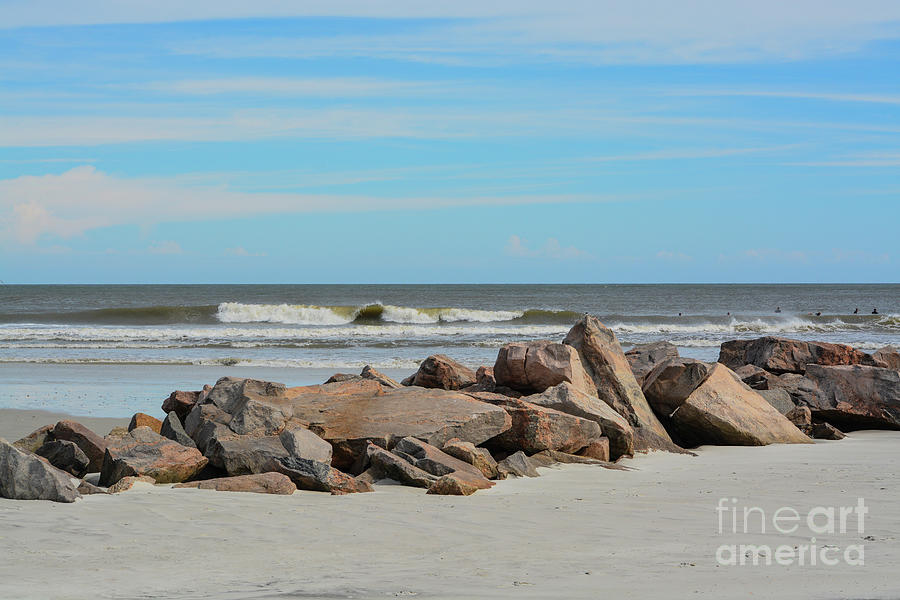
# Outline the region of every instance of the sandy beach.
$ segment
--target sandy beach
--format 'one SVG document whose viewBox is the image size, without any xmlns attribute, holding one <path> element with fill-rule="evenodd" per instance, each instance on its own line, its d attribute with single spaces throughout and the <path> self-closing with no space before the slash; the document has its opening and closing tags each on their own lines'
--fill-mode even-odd
<svg viewBox="0 0 900 600">
<path fill-rule="evenodd" d="M 614 471 L 580 464 L 543 469 L 538 479 L 509 479 L 471 497 L 428 496 L 420 489 L 378 484 L 376 493 L 336 496 L 303 490 L 287 497 L 141 486 L 116 496 L 89 496 L 72 504 L 0 500 L 0 598 L 319 598 L 374 598 L 411 596 L 433 598 L 665 597 L 766 598 L 896 598 L 900 591 L 896 568 L 900 555 L 900 508 L 897 504 L 896 450 L 900 432 L 855 432 L 844 441 L 788 446 L 699 448 L 697 457 L 658 453 L 623 461 L 633 471 Z M 861 533 L 853 518 L 846 534 L 818 535 L 815 544 L 837 546 L 837 557 L 848 545 L 864 545 L 864 565 L 718 565 L 717 550 L 723 544 L 809 545 L 811 532 L 804 525 L 794 534 L 760 533 L 754 521 L 749 534 L 718 533 L 718 499 L 735 497 L 738 506 L 760 507 L 770 515 L 781 507 L 792 507 L 804 516 L 814 507 L 854 506 L 862 497 L 869 510 Z M 33 421 L 52 422 L 52 415 L 3 410 L 0 420 L 5 437 L 29 432 Z M 121 420 L 84 421 L 99 431 Z"/>
</svg>

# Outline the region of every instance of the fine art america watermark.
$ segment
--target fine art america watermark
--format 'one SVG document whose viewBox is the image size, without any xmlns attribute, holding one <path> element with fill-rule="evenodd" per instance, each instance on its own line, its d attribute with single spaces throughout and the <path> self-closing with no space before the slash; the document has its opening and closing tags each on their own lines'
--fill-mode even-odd
<svg viewBox="0 0 900 600">
<path fill-rule="evenodd" d="M 830 542 L 838 536 L 848 536 L 848 540 L 862 538 L 865 531 L 865 518 L 869 510 L 862 498 L 857 498 L 856 504 L 851 506 L 815 506 L 803 512 L 787 505 L 768 512 L 760 507 L 739 505 L 737 498 L 721 498 L 716 506 L 718 534 L 731 538 L 738 536 L 778 535 L 800 537 L 810 541 L 802 543 L 765 544 L 733 543 L 720 545 L 715 552 L 718 564 L 725 566 L 763 565 L 798 566 L 834 566 L 841 564 L 852 566 L 863 566 L 865 562 L 864 545 L 856 543 L 840 546 L 833 543 L 823 543 L 823 537 Z"/>
</svg>

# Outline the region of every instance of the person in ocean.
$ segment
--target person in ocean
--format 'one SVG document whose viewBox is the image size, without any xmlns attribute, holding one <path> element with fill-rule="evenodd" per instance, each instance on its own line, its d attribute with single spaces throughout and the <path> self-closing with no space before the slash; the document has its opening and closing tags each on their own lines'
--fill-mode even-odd
<svg viewBox="0 0 900 600">
<path fill-rule="evenodd" d="M 814 315 L 818 317 L 822 315 L 821 311 L 817 311 Z"/>
<path fill-rule="evenodd" d="M 873 310 L 871 314 L 875 315 L 879 314 L 877 310 L 877 308 L 873 308 Z"/>
<path fill-rule="evenodd" d="M 775 313 L 781 313 L 782 311 L 779 305 L 775 310 Z"/>
<path fill-rule="evenodd" d="M 854 310 L 853 314 L 855 315 L 859 313 L 859 311 L 858 307 Z"/>
</svg>

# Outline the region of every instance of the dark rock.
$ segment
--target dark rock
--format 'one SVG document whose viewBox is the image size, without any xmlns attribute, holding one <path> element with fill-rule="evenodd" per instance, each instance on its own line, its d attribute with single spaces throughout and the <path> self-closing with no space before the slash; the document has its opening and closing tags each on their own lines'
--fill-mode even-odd
<svg viewBox="0 0 900 600">
<path fill-rule="evenodd" d="M 609 439 L 610 451 L 614 459 L 634 453 L 634 430 L 625 418 L 619 414 L 610 406 L 593 395 L 588 395 L 571 384 L 567 383 L 562 383 L 544 391 L 543 393 L 526 397 L 525 400 L 530 403 L 594 421 L 599 425 L 602 432 Z"/>
<path fill-rule="evenodd" d="M 647 376 L 642 390 L 647 401 L 660 418 L 668 418 L 710 375 L 713 365 L 690 358 L 673 358 L 658 364 Z"/>
<path fill-rule="evenodd" d="M 808 406 L 796 406 L 785 414 L 786 418 L 792 422 L 795 426 L 808 436 L 812 437 L 812 413 Z"/>
<path fill-rule="evenodd" d="M 786 414 L 796 406 L 791 396 L 786 389 L 779 388 L 756 390 L 766 401 L 783 414 Z"/>
<path fill-rule="evenodd" d="M 332 375 L 329 379 L 325 381 L 325 384 L 338 383 L 350 381 L 360 378 L 360 376 L 355 375 L 351 374 L 341 373 L 337 373 Z"/>
<path fill-rule="evenodd" d="M 900 429 L 900 372 L 891 369 L 865 366 L 830 366 L 810 365 L 807 369 L 806 376 L 815 383 L 819 391 L 814 398 L 808 400 L 814 419 L 828 422 L 843 431 L 851 431 L 857 429 Z"/>
<path fill-rule="evenodd" d="M 786 373 L 774 379 L 769 380 L 770 390 L 782 390 L 790 396 L 791 402 L 795 405 L 810 405 L 816 403 L 819 392 L 817 384 L 810 379 L 802 375 L 791 373 Z"/>
<path fill-rule="evenodd" d="M 156 433 L 159 434 L 163 423 L 158 419 L 150 415 L 139 412 L 134 414 L 128 426 L 127 431 L 130 432 L 139 427 L 148 427 Z"/>
<path fill-rule="evenodd" d="M 548 341 L 537 341 L 525 343 L 510 343 L 500 348 L 494 368 L 495 385 L 508 387 L 526 394 L 540 393 L 563 382 L 568 382 L 589 395 L 595 395 L 594 385 L 575 349 L 568 346 Z"/>
<path fill-rule="evenodd" d="M 437 448 L 414 438 L 404 438 L 398 442 L 393 451 L 396 454 L 404 456 L 415 466 L 438 477 L 452 475 L 460 484 L 452 484 L 458 489 L 488 489 L 494 485 L 478 468 L 464 461 L 458 459 L 444 452 Z M 438 489 L 444 489 L 442 484 Z M 442 493 L 436 491 L 430 493 Z"/>
<path fill-rule="evenodd" d="M 216 385 L 209 391 L 206 401 L 213 404 L 227 413 L 234 415 L 242 403 L 248 399 L 260 400 L 262 398 L 279 399 L 283 397 L 286 388 L 284 384 L 250 379 L 223 377 L 217 381 Z"/>
<path fill-rule="evenodd" d="M 413 379 L 412 385 L 427 388 L 435 388 L 447 390 L 457 390 L 476 383 L 475 374 L 472 370 L 443 354 L 438 354 L 429 357 L 423 361 Z"/>
<path fill-rule="evenodd" d="M 159 483 L 178 483 L 188 480 L 200 471 L 207 463 L 207 459 L 196 448 L 189 448 L 162 436 L 145 427 L 139 427 L 131 432 L 118 443 L 107 448 L 101 471 L 100 486 L 110 486 L 127 476 L 150 476 Z"/>
<path fill-rule="evenodd" d="M 80 495 L 70 477 L 65 473 L 55 468 L 34 454 L 30 454 L 22 451 L 0 438 L 0 497 L 21 500 L 49 500 L 59 502 L 74 502 Z"/>
<path fill-rule="evenodd" d="M 77 491 L 82 495 L 105 494 L 109 492 L 101 488 L 86 481 L 81 481 L 77 487 Z"/>
<path fill-rule="evenodd" d="M 367 454 L 369 462 L 377 474 L 375 478 L 380 479 L 386 477 L 410 486 L 428 488 L 436 481 L 437 477 L 411 464 L 406 460 L 384 449 L 373 444 L 369 444 L 367 448 Z"/>
<path fill-rule="evenodd" d="M 176 484 L 174 488 L 187 488 L 208 489 L 218 491 L 241 492 L 283 495 L 291 495 L 297 488 L 293 481 L 285 474 L 274 472 L 269 472 L 231 477 L 219 478 Z"/>
<path fill-rule="evenodd" d="M 813 423 L 811 434 L 814 439 L 835 440 L 845 439 L 846 435 L 829 423 Z"/>
<path fill-rule="evenodd" d="M 273 471 L 280 471 L 277 467 L 277 460 L 290 456 L 278 436 L 255 437 L 231 435 L 225 434 L 221 436 L 217 435 L 211 438 L 204 453 L 214 467 L 224 470 L 229 476 L 262 473 Z M 222 433 L 221 429 L 217 430 Z"/>
<path fill-rule="evenodd" d="M 64 420 L 59 422 L 54 426 L 53 435 L 55 439 L 60 440 L 72 441 L 82 450 L 89 460 L 88 472 L 97 472 L 101 470 L 107 445 L 106 440 L 79 423 L 72 421 Z"/>
<path fill-rule="evenodd" d="M 779 376 L 769 372 L 757 366 L 756 365 L 743 365 L 733 370 L 742 380 L 745 383 L 752 388 L 758 390 L 767 390 L 778 386 L 772 382 L 777 382 Z"/>
<path fill-rule="evenodd" d="M 718 361 L 733 370 L 749 363 L 775 374 L 789 373 L 804 374 L 808 364 L 832 366 L 841 365 L 855 365 L 884 366 L 882 362 L 876 360 L 870 355 L 846 345 L 820 342 L 810 342 L 770 336 L 751 340 L 732 340 L 722 344 Z"/>
<path fill-rule="evenodd" d="M 530 459 L 524 452 L 519 451 L 510 455 L 498 463 L 498 471 L 503 479 L 511 475 L 518 477 L 538 477 L 539 473 L 537 472 L 535 462 Z"/>
<path fill-rule="evenodd" d="M 654 449 L 659 449 L 677 452 L 682 451 L 675 444 L 648 404 L 614 333 L 593 316 L 586 315 L 574 325 L 565 338 L 564 343 L 576 349 L 587 372 L 592 379 L 599 397 L 627 420 L 634 430 L 634 451 L 644 452 Z"/>
<path fill-rule="evenodd" d="M 229 422 L 229 427 L 236 433 L 240 435 L 275 435 L 282 432 L 287 422 L 293 415 L 293 408 L 282 396 L 261 396 L 247 390 L 239 401 L 233 405 L 230 411 L 232 418 Z"/>
<path fill-rule="evenodd" d="M 186 419 L 188 415 L 198 401 L 201 394 L 199 391 L 174 391 L 162 404 L 162 411 L 167 414 L 174 411 L 182 422 Z"/>
<path fill-rule="evenodd" d="M 88 471 L 89 460 L 82 450 L 73 442 L 62 440 L 53 440 L 46 443 L 37 450 L 36 454 L 45 458 L 55 467 L 72 475 L 78 478 L 83 477 Z"/>
<path fill-rule="evenodd" d="M 192 448 L 196 448 L 196 444 L 190 436 L 186 433 L 178 416 L 175 411 L 171 411 L 163 421 L 160 432 L 162 436 L 172 440 L 184 446 Z"/>
<path fill-rule="evenodd" d="M 646 344 L 636 345 L 624 354 L 629 363 L 638 385 L 642 385 L 645 378 L 656 365 L 670 358 L 679 358 L 677 347 L 666 341 L 663 341 Z"/>
</svg>

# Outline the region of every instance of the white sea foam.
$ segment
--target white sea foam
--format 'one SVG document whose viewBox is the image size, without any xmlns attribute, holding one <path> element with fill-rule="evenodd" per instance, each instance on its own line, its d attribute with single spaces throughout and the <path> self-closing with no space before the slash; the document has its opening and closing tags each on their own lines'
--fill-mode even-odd
<svg viewBox="0 0 900 600">
<path fill-rule="evenodd" d="M 217 311 L 217 319 L 224 323 L 273 323 L 319 325 L 334 325 L 351 323 L 356 317 L 358 312 L 350 311 L 346 314 L 340 314 L 332 307 L 281 304 L 277 305 L 263 304 L 246 304 L 229 302 L 220 304 Z"/>
<path fill-rule="evenodd" d="M 461 308 L 418 308 L 374 303 L 358 306 L 334 306 L 250 304 L 228 302 L 219 305 L 216 316 L 218 320 L 224 323 L 275 323 L 305 325 L 335 325 L 351 323 L 361 316 L 368 316 L 388 323 L 409 324 L 426 324 L 462 322 L 484 323 L 509 321 L 522 317 L 525 311 L 495 311 Z"/>
</svg>

